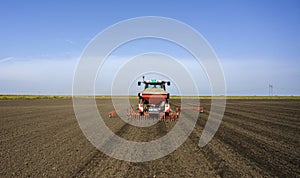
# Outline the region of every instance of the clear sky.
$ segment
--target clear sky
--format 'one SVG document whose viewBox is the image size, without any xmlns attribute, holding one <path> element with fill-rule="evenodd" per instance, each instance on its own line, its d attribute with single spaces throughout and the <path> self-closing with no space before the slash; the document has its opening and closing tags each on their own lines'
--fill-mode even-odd
<svg viewBox="0 0 300 178">
<path fill-rule="evenodd" d="M 29 1 L 2 0 L 0 4 L 0 20 L 1 24 L 0 43 L 0 93 L 21 94 L 70 94 L 72 89 L 72 82 L 75 66 L 84 48 L 93 37 L 109 26 L 122 20 L 142 16 L 160 16 L 173 18 L 188 24 L 202 34 L 214 49 L 223 67 L 227 85 L 228 95 L 268 95 L 268 86 L 272 83 L 274 95 L 300 95 L 300 1 L 296 0 L 259 0 L 197 1 L 162 1 L 158 0 L 146 1 L 64 1 L 57 0 L 49 1 Z M 145 45 L 138 45 L 141 51 L 156 49 Z M 100 93 L 105 94 L 106 88 L 102 92 L 100 87 Z M 208 94 L 204 88 L 203 94 Z"/>
</svg>

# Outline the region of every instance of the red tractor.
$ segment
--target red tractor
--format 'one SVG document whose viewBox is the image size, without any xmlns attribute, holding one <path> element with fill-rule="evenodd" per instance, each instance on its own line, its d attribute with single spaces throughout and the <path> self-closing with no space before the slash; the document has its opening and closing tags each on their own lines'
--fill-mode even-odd
<svg viewBox="0 0 300 178">
<path fill-rule="evenodd" d="M 143 77 L 143 81 L 138 81 L 138 86 L 140 86 L 143 82 L 144 86 L 144 90 L 140 93 L 138 93 L 139 101 L 138 107 L 138 111 L 142 117 L 144 115 L 149 115 L 149 118 L 154 117 L 158 118 L 163 115 L 165 116 L 169 116 L 170 111 L 169 98 L 170 94 L 166 92 L 166 85 L 170 86 L 170 82 L 169 81 L 157 80 L 144 80 L 144 75 Z"/>
<path fill-rule="evenodd" d="M 166 85 L 170 87 L 170 81 L 156 80 L 145 80 L 143 75 L 143 81 L 138 81 L 138 86 L 141 86 L 141 84 L 144 84 L 144 90 L 140 93 L 138 93 L 139 102 L 136 109 L 132 104 L 127 111 L 127 115 L 129 119 L 145 119 L 150 118 L 162 120 L 167 121 L 177 121 L 178 118 L 181 110 L 196 110 L 203 113 L 203 107 L 197 106 L 192 106 L 176 107 L 176 109 L 172 111 L 169 102 L 170 94 L 166 92 Z M 108 113 L 110 118 L 114 117 L 120 110 L 116 110 Z"/>
</svg>

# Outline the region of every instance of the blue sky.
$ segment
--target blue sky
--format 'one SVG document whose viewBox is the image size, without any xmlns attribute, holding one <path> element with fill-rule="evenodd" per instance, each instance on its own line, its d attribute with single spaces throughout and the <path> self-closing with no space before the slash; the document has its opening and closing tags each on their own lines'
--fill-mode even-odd
<svg viewBox="0 0 300 178">
<path fill-rule="evenodd" d="M 0 20 L 1 24 L 0 43 L 0 93 L 35 94 L 70 94 L 72 87 L 72 82 L 74 70 L 81 53 L 92 38 L 107 27 L 122 20 L 142 16 L 160 16 L 173 18 L 188 24 L 203 35 L 215 51 L 223 68 L 227 84 L 228 95 L 268 95 L 268 86 L 270 82 L 274 86 L 274 95 L 300 95 L 300 14 L 300 1 L 287 0 L 261 1 L 231 0 L 225 1 L 110 1 L 26 1 L 4 0 L 0 2 Z M 157 50 L 157 43 L 150 42 L 149 47 L 146 40 L 146 45 L 140 45 L 136 51 Z M 203 89 L 202 94 L 209 94 L 208 89 Z M 199 85 L 204 84 L 199 80 Z"/>
</svg>

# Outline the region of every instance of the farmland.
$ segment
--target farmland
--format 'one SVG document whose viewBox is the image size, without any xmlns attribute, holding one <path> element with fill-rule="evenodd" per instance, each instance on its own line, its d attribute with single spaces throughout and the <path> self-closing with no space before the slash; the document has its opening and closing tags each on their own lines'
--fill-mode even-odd
<svg viewBox="0 0 300 178">
<path fill-rule="evenodd" d="M 57 98 L 56 97 L 35 99 L 5 98 L 0 101 L 0 132 L 1 148 L 0 177 L 16 176 L 21 177 L 39 177 L 44 176 L 57 177 L 61 176 L 70 177 L 156 177 L 274 177 L 300 177 L 300 171 L 300 135 L 300 99 L 291 99 L 292 97 L 280 99 L 252 98 L 248 99 L 238 98 L 227 100 L 226 110 L 221 124 L 214 138 L 203 148 L 198 147 L 199 138 L 207 120 L 210 108 L 210 99 L 201 99 L 201 105 L 205 107 L 205 112 L 200 114 L 196 125 L 188 139 L 179 148 L 169 155 L 152 161 L 137 163 L 123 161 L 112 158 L 97 150 L 85 137 L 79 127 L 73 109 L 72 100 L 67 97 Z M 147 141 L 156 139 L 165 135 L 174 126 L 175 122 L 160 122 L 148 128 L 133 127 L 116 117 L 111 119 L 107 117 L 107 113 L 113 109 L 110 98 L 105 97 L 97 99 L 98 108 L 107 126 L 118 135 L 129 140 L 138 141 Z M 172 99 L 171 104 L 178 105 L 179 99 Z"/>
</svg>

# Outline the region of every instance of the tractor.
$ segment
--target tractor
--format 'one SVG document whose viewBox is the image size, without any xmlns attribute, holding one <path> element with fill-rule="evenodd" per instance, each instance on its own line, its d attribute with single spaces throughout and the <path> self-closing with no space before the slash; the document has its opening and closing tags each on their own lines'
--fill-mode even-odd
<svg viewBox="0 0 300 178">
<path fill-rule="evenodd" d="M 138 111 L 141 116 L 145 115 L 149 115 L 150 118 L 157 118 L 161 116 L 161 115 L 168 116 L 169 116 L 170 110 L 169 98 L 170 94 L 166 92 L 166 85 L 170 87 L 170 81 L 156 80 L 155 79 L 149 80 L 144 80 L 144 75 L 143 77 L 143 81 L 138 81 L 138 86 L 141 86 L 142 82 L 144 85 L 144 90 L 140 93 L 138 93 L 139 101 L 138 107 Z"/>
<path fill-rule="evenodd" d="M 166 92 L 166 86 L 170 86 L 170 81 L 158 80 L 154 79 L 150 80 L 145 80 L 145 78 L 143 75 L 142 81 L 138 81 L 138 86 L 144 85 L 144 90 L 138 94 L 138 103 L 137 107 L 130 105 L 127 111 L 127 115 L 128 119 L 138 119 L 138 120 L 150 118 L 156 120 L 156 119 L 164 121 L 177 121 L 179 117 L 180 112 L 183 110 L 196 110 L 202 113 L 203 111 L 203 107 L 197 106 L 184 106 L 178 107 L 177 106 L 175 110 L 171 110 L 169 102 L 170 94 Z M 108 113 L 109 118 L 113 118 L 121 110 L 116 110 Z"/>
</svg>

